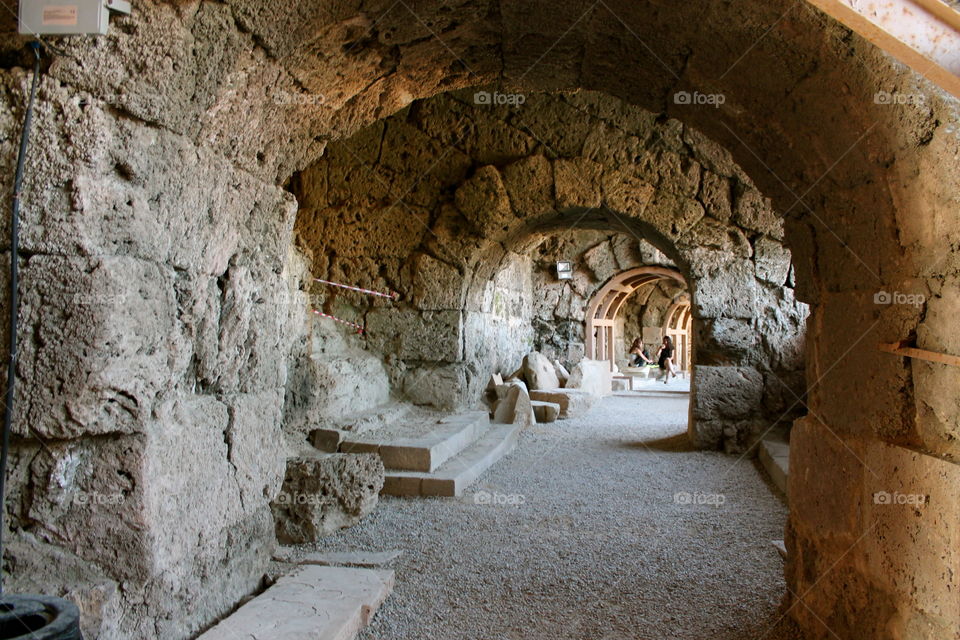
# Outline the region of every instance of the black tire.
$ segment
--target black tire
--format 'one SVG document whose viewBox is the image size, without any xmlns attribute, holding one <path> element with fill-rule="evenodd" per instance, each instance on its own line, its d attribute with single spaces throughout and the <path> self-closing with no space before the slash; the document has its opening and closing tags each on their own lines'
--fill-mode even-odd
<svg viewBox="0 0 960 640">
<path fill-rule="evenodd" d="M 49 596 L 33 595 L 2 595 L 0 599 L 0 640 L 82 640 L 79 622 L 79 611 L 76 605 L 64 599 Z"/>
</svg>

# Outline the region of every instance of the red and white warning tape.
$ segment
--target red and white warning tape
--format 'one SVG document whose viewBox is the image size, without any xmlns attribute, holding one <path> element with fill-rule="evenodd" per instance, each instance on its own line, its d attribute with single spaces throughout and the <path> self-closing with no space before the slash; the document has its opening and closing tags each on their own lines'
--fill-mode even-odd
<svg viewBox="0 0 960 640">
<path fill-rule="evenodd" d="M 335 316 L 331 315 L 318 311 L 314 309 L 311 309 L 311 312 L 318 316 L 330 319 L 334 321 L 351 327 L 357 330 L 358 334 L 363 334 L 364 330 L 363 326 L 359 324 L 341 319 Z"/>
<path fill-rule="evenodd" d="M 327 285 L 345 289 L 362 293 L 369 295 L 387 298 L 395 300 L 399 297 L 399 293 L 393 292 L 385 293 L 349 285 L 329 281 L 317 278 L 315 278 L 314 281 Z"/>
</svg>

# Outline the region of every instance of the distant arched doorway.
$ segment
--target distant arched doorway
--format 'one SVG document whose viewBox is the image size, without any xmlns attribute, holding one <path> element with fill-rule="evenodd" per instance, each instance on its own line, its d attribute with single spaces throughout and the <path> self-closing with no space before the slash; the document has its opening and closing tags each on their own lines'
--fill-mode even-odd
<svg viewBox="0 0 960 640">
<path fill-rule="evenodd" d="M 625 302 L 640 288 L 662 279 L 671 279 L 684 286 L 687 284 L 683 276 L 678 270 L 666 267 L 646 266 L 628 270 L 615 276 L 593 295 L 587 308 L 586 319 L 586 353 L 588 358 L 608 361 L 612 371 L 615 366 L 618 345 L 616 319 Z M 666 317 L 669 321 L 676 314 L 673 306 Z M 687 302 L 687 315 L 689 318 L 689 302 Z M 686 332 L 687 341 L 689 345 L 689 331 Z"/>
<path fill-rule="evenodd" d="M 664 317 L 663 334 L 670 337 L 675 347 L 675 364 L 680 371 L 689 372 L 692 364 L 692 314 L 689 296 L 683 295 L 671 305 Z"/>
</svg>

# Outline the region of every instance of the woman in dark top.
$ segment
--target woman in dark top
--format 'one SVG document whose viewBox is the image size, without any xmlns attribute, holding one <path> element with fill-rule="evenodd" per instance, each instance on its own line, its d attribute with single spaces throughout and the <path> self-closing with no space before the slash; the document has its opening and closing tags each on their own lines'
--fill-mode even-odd
<svg viewBox="0 0 960 640">
<path fill-rule="evenodd" d="M 636 338 L 633 342 L 628 354 L 636 357 L 631 361 L 630 366 L 636 367 L 641 366 L 641 363 L 648 364 L 652 364 L 652 361 L 642 342 L 641 338 Z"/>
<path fill-rule="evenodd" d="M 669 336 L 664 336 L 662 345 L 658 352 L 658 365 L 664 371 L 663 380 L 665 384 L 669 381 L 670 375 L 678 377 L 673 367 L 674 346 L 672 340 Z"/>
</svg>

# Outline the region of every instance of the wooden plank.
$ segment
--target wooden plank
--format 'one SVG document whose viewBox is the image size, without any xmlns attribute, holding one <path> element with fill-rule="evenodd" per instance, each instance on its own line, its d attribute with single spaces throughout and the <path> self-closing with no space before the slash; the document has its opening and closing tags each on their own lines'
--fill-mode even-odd
<svg viewBox="0 0 960 640">
<path fill-rule="evenodd" d="M 880 343 L 879 348 L 881 351 L 891 353 L 895 355 L 917 359 L 960 367 L 960 356 L 949 355 L 909 346 L 906 340 L 892 343 Z"/>
<path fill-rule="evenodd" d="M 884 0 L 868 5 L 869 10 L 860 8 L 859 4 L 851 0 L 808 0 L 808 2 L 840 22 L 955 96 L 960 98 L 960 71 L 956 67 L 955 48 L 953 44 L 957 39 L 956 14 L 950 7 L 936 7 L 931 3 L 920 0 Z M 939 21 L 942 29 L 938 32 L 927 32 L 927 18 Z M 914 36 L 911 45 L 901 39 L 908 32 Z M 900 35 L 891 33 L 893 27 Z M 900 10 L 894 11 L 891 6 Z"/>
</svg>

